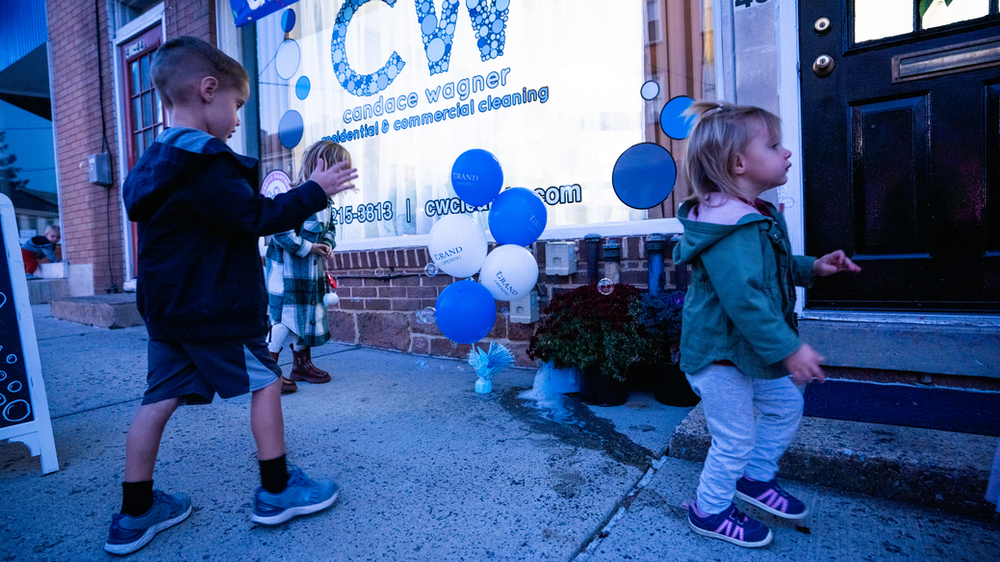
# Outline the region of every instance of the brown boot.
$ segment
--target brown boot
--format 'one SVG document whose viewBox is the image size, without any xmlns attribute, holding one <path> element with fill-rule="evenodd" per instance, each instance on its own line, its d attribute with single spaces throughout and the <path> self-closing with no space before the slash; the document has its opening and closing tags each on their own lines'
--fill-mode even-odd
<svg viewBox="0 0 1000 562">
<path fill-rule="evenodd" d="M 291 393 L 297 391 L 297 387 L 296 383 L 282 375 L 280 378 L 281 380 L 281 393 Z M 277 353 L 273 352 L 269 352 L 272 359 L 277 363 L 280 353 L 280 349 Z"/>
<path fill-rule="evenodd" d="M 294 381 L 302 381 L 314 384 L 319 384 L 328 382 L 332 379 L 328 373 L 317 368 L 311 363 L 311 348 L 307 347 L 300 351 L 295 351 L 292 346 L 293 362 L 290 378 Z"/>
</svg>

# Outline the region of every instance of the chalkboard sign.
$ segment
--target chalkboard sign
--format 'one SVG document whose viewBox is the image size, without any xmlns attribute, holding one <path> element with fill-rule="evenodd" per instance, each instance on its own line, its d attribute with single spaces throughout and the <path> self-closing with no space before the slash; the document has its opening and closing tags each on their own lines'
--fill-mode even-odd
<svg viewBox="0 0 1000 562">
<path fill-rule="evenodd" d="M 4 248 L 0 261 L 0 440 L 18 441 L 27 445 L 33 457 L 41 454 L 43 474 L 58 470 L 58 466 L 44 385 L 42 380 L 36 340 L 21 252 L 18 241 L 13 205 L 7 197 L 0 193 L 0 247 Z"/>
</svg>

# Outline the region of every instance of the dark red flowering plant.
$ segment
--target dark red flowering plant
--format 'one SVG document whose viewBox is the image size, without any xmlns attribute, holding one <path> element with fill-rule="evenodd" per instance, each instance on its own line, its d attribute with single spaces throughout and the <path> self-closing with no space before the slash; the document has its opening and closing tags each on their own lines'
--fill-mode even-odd
<svg viewBox="0 0 1000 562">
<path fill-rule="evenodd" d="M 623 380 L 628 366 L 637 361 L 645 348 L 645 339 L 640 332 L 641 328 L 632 312 L 632 304 L 641 292 L 632 285 L 615 284 L 610 294 L 603 294 L 594 286 L 588 285 L 554 296 L 546 307 L 530 341 L 527 353 L 532 358 L 551 362 L 558 368 L 576 367 L 582 370 L 598 368 L 603 375 Z"/>
</svg>

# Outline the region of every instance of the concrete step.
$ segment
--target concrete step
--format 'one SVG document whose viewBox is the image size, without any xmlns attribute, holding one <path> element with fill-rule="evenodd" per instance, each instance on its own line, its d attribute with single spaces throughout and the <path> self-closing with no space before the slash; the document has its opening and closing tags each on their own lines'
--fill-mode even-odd
<svg viewBox="0 0 1000 562">
<path fill-rule="evenodd" d="M 69 296 L 69 283 L 67 279 L 61 278 L 42 278 L 38 279 L 29 279 L 27 282 L 29 301 L 31 305 L 49 303 L 55 299 L 64 298 Z"/>
<path fill-rule="evenodd" d="M 136 296 L 133 292 L 82 297 L 74 297 L 54 299 L 50 304 L 51 316 L 63 320 L 112 329 L 144 325 L 136 306 Z"/>
<path fill-rule="evenodd" d="M 779 463 L 780 477 L 948 511 L 974 517 L 991 517 L 996 508 L 983 499 L 997 442 L 997 437 L 937 430 L 812 417 L 806 417 L 794 441 Z M 669 456 L 694 461 L 704 461 L 711 443 L 702 406 L 698 404 L 675 429 L 668 450 Z"/>
</svg>

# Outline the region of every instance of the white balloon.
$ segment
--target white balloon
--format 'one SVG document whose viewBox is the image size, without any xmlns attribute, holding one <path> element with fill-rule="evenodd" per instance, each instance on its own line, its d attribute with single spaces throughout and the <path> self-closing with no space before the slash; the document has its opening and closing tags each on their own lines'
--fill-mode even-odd
<svg viewBox="0 0 1000 562">
<path fill-rule="evenodd" d="M 324 295 L 323 302 L 326 307 L 330 307 L 334 306 L 338 304 L 340 299 L 336 293 L 331 292 Z"/>
<path fill-rule="evenodd" d="M 500 245 L 487 255 L 482 265 L 479 280 L 490 292 L 496 300 L 508 301 L 525 296 L 533 289 L 537 282 L 539 271 L 535 257 L 526 248 L 512 244 Z"/>
<path fill-rule="evenodd" d="M 467 278 L 479 271 L 487 254 L 487 241 L 484 229 L 473 219 L 464 215 L 446 215 L 437 221 L 430 231 L 428 249 L 432 259 L 439 269 L 457 278 Z"/>
</svg>

